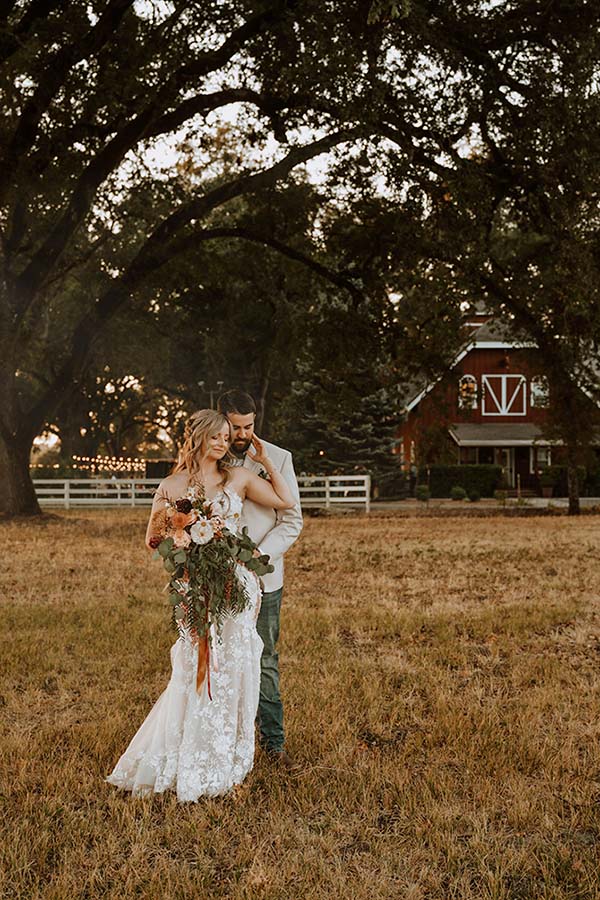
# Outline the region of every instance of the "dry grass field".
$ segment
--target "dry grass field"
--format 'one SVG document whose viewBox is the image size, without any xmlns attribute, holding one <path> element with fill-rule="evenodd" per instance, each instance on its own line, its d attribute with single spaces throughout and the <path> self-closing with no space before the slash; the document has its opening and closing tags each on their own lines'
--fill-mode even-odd
<svg viewBox="0 0 600 900">
<path fill-rule="evenodd" d="M 282 624 L 281 665 L 290 749 L 302 764 L 294 777 L 273 770 L 261 754 L 244 786 L 234 796 L 179 806 L 172 795 L 132 800 L 102 781 L 168 681 L 170 643 L 163 573 L 143 548 L 144 510 L 63 512 L 40 523 L 0 523 L 2 623 L 0 717 L 2 721 L 0 895 L 5 898 L 226 898 L 384 900 L 578 900 L 600 897 L 600 517 L 504 519 L 357 517 L 309 519 L 301 540 L 290 554 Z"/>
</svg>

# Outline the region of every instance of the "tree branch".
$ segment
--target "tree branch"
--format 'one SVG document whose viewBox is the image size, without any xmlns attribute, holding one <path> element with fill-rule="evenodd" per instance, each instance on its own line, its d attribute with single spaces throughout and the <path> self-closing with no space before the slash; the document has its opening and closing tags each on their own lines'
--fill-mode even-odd
<svg viewBox="0 0 600 900">
<path fill-rule="evenodd" d="M 19 162 L 31 148 L 36 139 L 39 125 L 53 98 L 75 64 L 99 51 L 118 27 L 124 15 L 133 4 L 134 0 L 111 0 L 98 21 L 88 32 L 82 40 L 62 47 L 49 58 L 44 74 L 32 96 L 25 105 L 12 139 L 8 141 L 4 155 L 0 160 L 0 170 L 13 172 L 18 168 Z M 6 179 L 6 191 L 11 181 Z"/>
<path fill-rule="evenodd" d="M 362 129 L 347 129 L 333 134 L 305 146 L 293 148 L 282 160 L 265 170 L 244 175 L 183 206 L 159 225 L 142 246 L 125 271 L 80 320 L 74 331 L 70 356 L 58 372 L 51 386 L 39 399 L 27 415 L 28 421 L 36 425 L 43 422 L 56 398 L 65 392 L 83 369 L 90 349 L 99 331 L 127 301 L 133 292 L 147 276 L 158 269 L 177 255 L 185 252 L 195 245 L 193 236 L 178 237 L 181 231 L 192 219 L 202 218 L 214 209 L 239 196 L 267 188 L 281 180 L 295 167 L 341 143 L 360 137 L 363 133 Z"/>
<path fill-rule="evenodd" d="M 285 143 L 287 138 L 283 124 L 277 113 L 288 105 L 285 101 L 265 95 L 253 90 L 245 88 L 229 88 L 208 94 L 201 94 L 184 100 L 178 107 L 158 118 L 147 131 L 146 136 L 152 137 L 173 131 L 186 121 L 200 113 L 206 113 L 210 111 L 230 104 L 243 102 L 252 104 L 259 108 L 269 119 L 272 125 L 274 134 L 278 141 Z"/>
<path fill-rule="evenodd" d="M 13 29 L 4 33 L 0 42 L 0 63 L 6 62 L 11 56 L 23 46 L 35 22 L 40 19 L 45 18 L 56 8 L 61 5 L 61 0 L 33 0 Z M 16 4 L 16 0 L 4 0 L 3 7 L 0 13 L 0 24 L 6 22 L 12 10 Z"/>
<path fill-rule="evenodd" d="M 97 189 L 118 166 L 128 151 L 147 135 L 156 117 L 162 114 L 174 91 L 185 86 L 186 79 L 196 79 L 209 73 L 229 60 L 246 40 L 271 23 L 284 7 L 286 3 L 280 3 L 275 7 L 253 16 L 241 26 L 215 50 L 207 53 L 193 63 L 180 68 L 157 94 L 153 101 L 120 131 L 113 138 L 90 162 L 76 182 L 69 201 L 62 215 L 22 273 L 15 281 L 19 317 L 28 306 L 35 291 L 39 289 L 62 254 L 70 238 L 89 210 Z M 123 3 L 130 3 L 134 0 L 114 0 Z"/>
<path fill-rule="evenodd" d="M 196 246 L 199 241 L 205 241 L 228 238 L 239 239 L 258 244 L 275 250 L 282 255 L 300 263 L 331 283 L 344 290 L 348 291 L 357 303 L 364 302 L 364 295 L 348 277 L 331 269 L 296 249 L 274 238 L 256 234 L 245 228 L 222 227 L 196 231 L 177 242 L 175 252 L 179 255 Z"/>
</svg>

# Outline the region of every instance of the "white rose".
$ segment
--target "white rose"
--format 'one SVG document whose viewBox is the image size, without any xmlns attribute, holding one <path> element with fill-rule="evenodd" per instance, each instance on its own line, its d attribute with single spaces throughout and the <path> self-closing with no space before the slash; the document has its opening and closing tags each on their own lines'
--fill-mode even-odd
<svg viewBox="0 0 600 900">
<path fill-rule="evenodd" d="M 201 517 L 191 528 L 190 534 L 193 541 L 198 544 L 207 544 L 214 536 L 214 531 L 213 527 L 209 521 Z"/>
</svg>

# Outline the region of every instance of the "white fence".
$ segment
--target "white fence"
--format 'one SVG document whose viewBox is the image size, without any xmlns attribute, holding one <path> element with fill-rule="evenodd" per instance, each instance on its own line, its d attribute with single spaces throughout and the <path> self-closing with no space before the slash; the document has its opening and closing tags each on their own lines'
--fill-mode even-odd
<svg viewBox="0 0 600 900">
<path fill-rule="evenodd" d="M 33 479 L 40 505 L 68 508 L 76 507 L 149 506 L 160 479 L 136 479 Z M 370 496 L 371 484 L 369 475 L 351 476 L 298 476 L 302 507 L 329 507 L 340 504 L 364 505 L 367 513 L 370 509 Z"/>
</svg>

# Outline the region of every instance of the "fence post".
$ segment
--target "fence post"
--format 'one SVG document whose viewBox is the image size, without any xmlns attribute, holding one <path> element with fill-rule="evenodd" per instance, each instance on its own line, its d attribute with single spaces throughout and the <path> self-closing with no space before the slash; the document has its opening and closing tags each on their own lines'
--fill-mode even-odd
<svg viewBox="0 0 600 900">
<path fill-rule="evenodd" d="M 135 484 L 135 480 L 132 480 L 131 485 L 131 505 L 133 508 L 136 504 Z"/>
<path fill-rule="evenodd" d="M 365 476 L 366 504 L 366 513 L 369 514 L 370 510 L 370 504 L 371 482 L 371 477 L 369 474 Z"/>
<path fill-rule="evenodd" d="M 70 483 L 69 479 L 65 479 L 63 491 L 64 508 L 69 510 L 70 506 Z"/>
<path fill-rule="evenodd" d="M 329 476 L 325 476 L 325 504 L 326 508 L 330 508 L 330 487 Z"/>
</svg>

